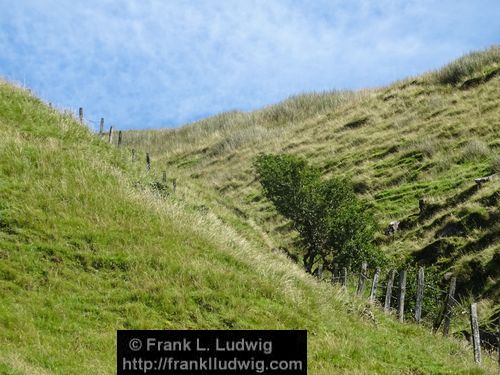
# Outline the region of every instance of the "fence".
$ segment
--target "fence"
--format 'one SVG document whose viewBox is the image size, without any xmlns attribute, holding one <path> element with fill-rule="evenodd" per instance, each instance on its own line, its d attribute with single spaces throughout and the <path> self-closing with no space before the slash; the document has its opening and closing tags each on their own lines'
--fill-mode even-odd
<svg viewBox="0 0 500 375">
<path fill-rule="evenodd" d="M 442 324 L 443 336 L 448 336 L 453 315 L 453 308 L 459 302 L 455 299 L 456 277 L 452 276 L 447 290 L 438 289 L 431 285 L 425 283 L 425 269 L 421 266 L 416 274 L 415 305 L 413 319 L 417 324 L 421 324 L 423 315 L 425 290 L 432 290 L 439 295 L 444 296 L 439 313 L 433 323 L 433 332 L 438 332 Z M 379 300 L 383 306 L 384 313 L 391 313 L 391 306 L 396 305 L 397 316 L 400 322 L 404 324 L 405 316 L 405 303 L 407 287 L 407 270 L 393 270 L 388 270 L 385 293 Z M 471 332 L 469 337 L 472 344 L 474 359 L 476 363 L 481 363 L 481 337 L 477 313 L 477 303 L 471 303 L 469 312 Z M 354 274 L 357 278 L 356 296 L 362 298 L 365 292 L 368 275 L 367 262 L 362 262 L 360 273 Z M 339 283 L 346 291 L 348 288 L 348 271 L 346 267 L 340 269 L 334 264 L 331 280 L 332 284 Z M 377 268 L 373 275 L 368 300 L 370 304 L 376 304 L 380 281 L 381 269 Z M 113 126 L 109 126 L 109 132 L 104 133 L 104 118 L 100 118 L 98 136 L 103 138 L 107 135 L 107 142 L 113 144 Z M 496 347 L 498 362 L 500 366 L 500 331 L 497 327 L 496 336 Z M 151 168 L 151 154 L 145 153 L 145 165 L 148 172 Z M 321 264 L 314 273 L 320 280 L 323 276 L 323 266 Z M 123 134 L 121 129 L 118 133 L 117 147 L 121 147 L 123 140 Z M 80 123 L 84 123 L 83 107 L 80 107 L 78 113 Z M 166 171 L 162 171 L 162 184 L 166 187 L 167 179 Z M 177 178 L 172 178 L 172 190 L 175 194 L 177 186 Z M 132 161 L 136 161 L 136 149 L 131 149 Z M 393 295 L 396 279 L 398 282 L 397 295 Z M 95 122 L 87 119 L 91 123 L 95 124 Z"/>
<path fill-rule="evenodd" d="M 116 130 L 111 125 L 106 133 L 105 130 L 105 123 L 104 118 L 100 118 L 99 125 L 99 130 L 97 134 L 101 139 L 106 139 L 109 144 L 113 144 L 113 137 Z M 97 126 L 97 122 L 87 118 L 84 118 L 84 111 L 83 107 L 79 107 L 78 112 L 78 119 L 81 124 L 87 122 Z M 166 188 L 167 184 L 167 178 L 166 171 L 162 171 L 162 176 L 161 187 L 157 182 L 155 186 L 156 188 L 160 187 L 163 192 Z M 145 167 L 148 172 L 151 170 L 151 157 L 150 153 L 145 153 Z M 119 129 L 118 134 L 117 142 L 116 143 L 117 147 L 121 147 L 123 143 L 124 133 Z M 172 187 L 171 191 L 175 194 L 177 187 L 177 179 L 173 177 L 172 182 Z M 137 159 L 137 153 L 135 149 L 131 149 L 131 157 L 134 163 Z"/>
<path fill-rule="evenodd" d="M 400 270 L 391 269 L 386 272 L 385 292 L 381 294 L 377 292 L 381 289 L 381 271 L 379 267 L 375 269 L 372 277 L 369 277 L 367 263 L 363 262 L 359 272 L 354 273 L 351 278 L 352 288 L 356 296 L 360 298 L 366 298 L 370 304 L 379 305 L 385 313 L 396 312 L 397 317 L 402 324 L 410 314 L 416 324 L 423 324 L 423 314 L 426 307 L 424 302 L 426 294 L 430 292 L 440 297 L 439 309 L 432 320 L 432 329 L 435 334 L 442 329 L 443 336 L 448 336 L 454 312 L 454 308 L 459 302 L 455 297 L 456 284 L 457 280 L 455 276 L 448 277 L 448 290 L 443 290 L 425 281 L 425 268 L 420 266 L 415 274 L 415 282 L 412 295 L 407 295 L 408 286 L 407 282 L 408 276 L 408 271 L 404 269 Z M 489 346 L 490 351 L 496 351 L 499 366 L 500 364 L 500 331 L 497 327 L 496 332 L 487 334 L 495 338 L 489 342 L 481 339 L 481 331 L 486 337 L 486 332 L 480 330 L 479 326 L 476 303 L 472 303 L 469 310 L 470 334 L 466 334 L 472 344 L 473 356 L 476 363 L 481 364 L 481 343 L 484 347 Z M 349 290 L 348 271 L 346 267 L 340 269 L 334 264 L 331 276 L 331 284 L 339 284 L 345 291 Z M 321 265 L 315 272 L 315 276 L 323 280 L 323 269 Z M 405 304 L 408 300 L 410 296 L 415 307 L 410 312 Z M 366 292 L 368 280 L 372 280 L 368 296 Z"/>
</svg>

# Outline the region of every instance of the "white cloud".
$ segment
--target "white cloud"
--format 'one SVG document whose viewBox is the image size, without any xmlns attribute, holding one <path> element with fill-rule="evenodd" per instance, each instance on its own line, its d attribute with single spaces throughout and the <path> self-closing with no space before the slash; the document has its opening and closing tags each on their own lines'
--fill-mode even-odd
<svg viewBox="0 0 500 375">
<path fill-rule="evenodd" d="M 426 1 L 401 2 L 385 1 L 325 1 L 303 2 L 291 0 L 259 1 L 228 0 L 224 1 L 66 1 L 58 0 L 12 2 L 0 0 L 0 52 L 0 73 L 21 80 L 20 74 L 26 74 L 28 83 L 49 100 L 75 108 L 81 105 L 88 108 L 89 116 L 96 119 L 102 115 L 123 127 L 156 126 L 181 123 L 205 114 L 234 109 L 249 109 L 280 100 L 289 95 L 304 91 L 379 85 L 436 66 L 469 49 L 489 45 L 494 25 L 485 30 L 485 41 L 478 37 L 461 40 L 463 32 L 457 29 L 457 22 L 473 27 L 488 17 L 469 3 L 449 2 L 436 5 Z"/>
</svg>

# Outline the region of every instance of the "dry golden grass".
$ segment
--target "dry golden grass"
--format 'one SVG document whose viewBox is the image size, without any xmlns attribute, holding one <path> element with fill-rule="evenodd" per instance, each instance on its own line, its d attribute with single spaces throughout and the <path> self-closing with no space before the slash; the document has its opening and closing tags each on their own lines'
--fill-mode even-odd
<svg viewBox="0 0 500 375">
<path fill-rule="evenodd" d="M 293 244 L 296 234 L 289 230 L 286 223 L 262 197 L 252 166 L 255 156 L 262 152 L 285 152 L 303 155 L 323 170 L 325 176 L 342 174 L 352 178 L 358 192 L 372 203 L 382 229 L 392 220 L 411 220 L 418 212 L 418 201 L 421 197 L 437 205 L 436 213 L 415 223 L 412 227 L 389 238 L 380 237 L 380 247 L 400 262 L 436 241 L 436 235 L 442 227 L 437 219 L 464 209 L 471 203 L 483 206 L 493 219 L 499 215 L 497 192 L 500 188 L 500 178 L 474 191 L 474 178 L 497 173 L 500 156 L 500 143 L 498 135 L 500 130 L 500 77 L 491 73 L 500 69 L 499 46 L 487 50 L 466 56 L 435 72 L 397 82 L 387 87 L 356 92 L 337 92 L 297 96 L 279 104 L 251 113 L 232 112 L 219 115 L 178 129 L 127 132 L 124 139 L 127 147 L 150 152 L 154 158 L 153 170 L 158 176 L 164 169 L 168 176 L 179 180 L 179 186 L 185 186 L 186 198 L 194 205 L 207 205 L 214 213 L 233 222 L 241 233 L 268 246 L 285 248 L 294 253 L 298 251 Z M 451 270 L 459 274 L 460 285 L 466 285 L 471 275 L 464 262 L 471 257 L 471 250 L 479 256 L 489 256 L 486 269 L 492 270 L 499 247 L 499 224 L 493 220 L 485 228 L 471 228 L 465 237 L 458 238 L 455 252 L 439 262 L 443 272 Z M 498 288 L 489 287 L 481 291 L 488 296 L 499 299 Z M 462 83 L 478 79 L 478 85 L 462 89 Z M 484 278 L 493 277 L 495 286 L 498 276 L 485 271 Z M 483 253 L 489 245 L 498 250 Z"/>
</svg>

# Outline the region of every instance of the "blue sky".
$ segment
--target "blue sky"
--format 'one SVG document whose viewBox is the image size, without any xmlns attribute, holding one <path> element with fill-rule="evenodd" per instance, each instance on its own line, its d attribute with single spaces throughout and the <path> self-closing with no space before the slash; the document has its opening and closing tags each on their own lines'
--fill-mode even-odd
<svg viewBox="0 0 500 375">
<path fill-rule="evenodd" d="M 70 0 L 0 0 L 0 77 L 23 83 L 44 99 L 59 107 L 74 110 L 83 105 L 87 119 L 97 122 L 101 116 L 119 129 L 155 127 L 172 127 L 217 113 L 230 110 L 252 110 L 302 92 L 379 86 L 438 67 L 467 52 L 500 43 L 500 1 L 433 1 L 237 0 L 157 0 Z"/>
</svg>

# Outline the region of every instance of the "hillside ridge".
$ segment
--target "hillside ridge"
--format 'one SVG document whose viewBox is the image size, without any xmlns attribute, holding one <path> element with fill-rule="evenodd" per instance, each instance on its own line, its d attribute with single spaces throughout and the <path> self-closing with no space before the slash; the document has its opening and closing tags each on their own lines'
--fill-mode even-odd
<svg viewBox="0 0 500 375">
<path fill-rule="evenodd" d="M 322 170 L 325 177 L 337 174 L 352 178 L 357 193 L 372 204 L 380 226 L 376 242 L 383 251 L 392 256 L 396 264 L 406 261 L 423 265 L 435 265 L 441 273 L 454 272 L 458 277 L 459 291 L 463 294 L 472 291 L 476 296 L 500 300 L 498 284 L 500 264 L 499 178 L 490 178 L 478 183 L 474 180 L 500 174 L 500 102 L 500 46 L 494 46 L 486 50 L 469 54 L 436 71 L 397 82 L 387 87 L 370 90 L 308 94 L 290 98 L 282 103 L 253 112 L 229 112 L 173 130 L 131 131 L 126 133 L 126 146 L 152 153 L 156 169 L 182 179 L 194 189 L 209 190 L 201 200 L 227 206 L 244 220 L 251 218 L 278 247 L 293 253 L 301 252 L 295 245 L 296 235 L 287 222 L 280 217 L 263 197 L 252 166 L 255 156 L 260 152 L 291 153 L 305 157 Z M 387 230 L 391 222 L 399 223 L 396 231 Z"/>
<path fill-rule="evenodd" d="M 207 129 L 186 131 L 208 131 L 206 138 L 183 146 L 168 148 L 163 156 L 150 145 L 141 148 L 128 131 L 120 148 L 108 144 L 68 113 L 60 113 L 21 88 L 0 81 L 0 270 L 0 374 L 107 374 L 116 372 L 116 329 L 308 329 L 309 373 L 317 374 L 485 373 L 496 372 L 496 363 L 487 354 L 481 367 L 474 365 L 470 347 L 462 340 L 430 334 L 427 328 L 410 323 L 404 324 L 329 282 L 319 282 L 306 273 L 293 260 L 293 234 L 260 195 L 250 165 L 251 156 L 262 150 L 263 139 L 277 147 L 287 147 L 289 139 L 276 140 L 268 136 L 289 129 L 293 134 L 312 135 L 320 129 L 312 125 L 322 122 L 329 125 L 329 132 L 343 134 L 354 129 L 339 130 L 346 115 L 350 124 L 360 119 L 352 112 L 354 103 L 377 98 L 379 92 L 335 93 L 316 106 L 327 112 L 319 115 L 298 115 L 286 110 L 264 109 L 264 116 L 277 121 L 277 128 L 245 128 L 232 139 L 219 138 Z M 308 136 L 298 140 L 290 150 L 309 148 Z M 152 153 L 151 171 L 146 171 L 143 149 Z M 227 132 L 232 132 L 231 115 L 220 115 Z M 496 87 L 497 77 L 477 87 Z M 480 163 L 479 171 L 488 168 L 491 155 Z M 481 196 L 489 202 L 488 188 L 485 183 Z M 297 101 L 317 102 L 306 97 L 291 100 L 290 106 Z M 310 155 L 312 161 L 319 165 L 322 158 Z M 371 119 L 355 129 L 366 129 Z M 177 183 L 175 193 L 171 184 L 174 177 Z M 331 105 L 339 110 L 331 115 Z M 233 163 L 248 157 L 243 164 Z M 475 166 L 469 174 L 477 175 Z M 334 159 L 330 169 L 340 161 Z"/>
</svg>

